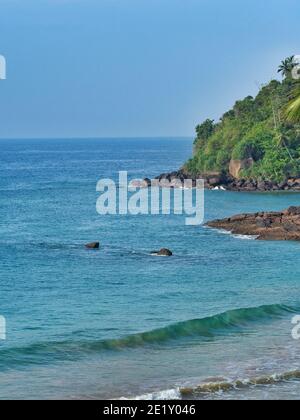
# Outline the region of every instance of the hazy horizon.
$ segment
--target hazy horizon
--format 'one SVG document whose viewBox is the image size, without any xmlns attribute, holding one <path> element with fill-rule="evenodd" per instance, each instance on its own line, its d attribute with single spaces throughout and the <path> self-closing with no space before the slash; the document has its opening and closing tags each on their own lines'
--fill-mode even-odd
<svg viewBox="0 0 300 420">
<path fill-rule="evenodd" d="M 60 140 L 124 140 L 129 139 L 127 140 L 133 139 L 140 140 L 147 139 L 152 140 L 150 139 L 157 140 L 164 140 L 172 139 L 185 140 L 189 141 L 194 139 L 195 136 L 178 136 L 168 135 L 170 136 L 165 135 L 163 136 L 157 135 L 155 136 L 104 136 L 92 137 L 88 136 L 78 137 L 65 136 L 47 137 L 33 137 L 35 136 L 29 137 L 0 137 L 0 141 L 3 140 L 22 140 L 26 141 L 27 140 Z"/>
</svg>

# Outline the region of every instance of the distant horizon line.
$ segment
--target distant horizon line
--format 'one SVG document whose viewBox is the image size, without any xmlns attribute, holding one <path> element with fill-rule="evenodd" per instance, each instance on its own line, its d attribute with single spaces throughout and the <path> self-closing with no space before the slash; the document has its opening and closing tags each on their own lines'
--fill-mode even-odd
<svg viewBox="0 0 300 420">
<path fill-rule="evenodd" d="M 97 136 L 85 137 L 30 137 L 0 137 L 0 141 L 5 140 L 13 140 L 11 141 L 18 140 L 118 140 L 125 139 L 123 140 L 130 139 L 192 139 L 195 137 L 193 136 L 178 136 L 172 135 L 166 136 L 167 135 L 163 136 L 103 136 L 95 137 Z"/>
</svg>

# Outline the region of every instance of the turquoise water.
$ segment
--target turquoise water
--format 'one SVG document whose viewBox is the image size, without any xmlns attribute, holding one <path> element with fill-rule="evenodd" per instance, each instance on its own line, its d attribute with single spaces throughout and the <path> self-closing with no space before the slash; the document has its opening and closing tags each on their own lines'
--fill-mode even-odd
<svg viewBox="0 0 300 420">
<path fill-rule="evenodd" d="M 88 140 L 26 140 L 0 141 L 0 314 L 7 319 L 7 341 L 0 341 L 0 398 L 184 398 L 300 398 L 299 368 L 300 343 L 291 338 L 291 318 L 300 312 L 300 244 L 292 242 L 260 242 L 197 226 L 185 226 L 185 216 L 99 216 L 96 212 L 96 183 L 101 177 L 117 179 L 119 170 L 127 170 L 130 178 L 152 176 L 178 168 L 191 155 L 192 139 L 138 139 Z M 300 195 L 291 193 L 242 193 L 207 191 L 205 195 L 205 216 L 207 220 L 247 211 L 280 210 L 292 205 L 300 205 Z M 149 252 L 163 247 L 171 248 L 175 255 L 170 259 L 153 257 Z M 84 243 L 100 239 L 100 251 L 86 251 Z"/>
</svg>

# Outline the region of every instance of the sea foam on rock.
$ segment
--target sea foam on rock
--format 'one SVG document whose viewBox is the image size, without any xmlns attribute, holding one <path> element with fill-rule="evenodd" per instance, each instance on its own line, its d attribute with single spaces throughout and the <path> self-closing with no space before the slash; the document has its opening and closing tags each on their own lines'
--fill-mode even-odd
<svg viewBox="0 0 300 420">
<path fill-rule="evenodd" d="M 216 172 L 209 172 L 196 175 L 190 174 L 184 169 L 180 169 L 180 170 L 168 173 L 164 173 L 158 176 L 152 181 L 152 185 L 164 188 L 168 187 L 171 188 L 176 188 L 183 185 L 184 181 L 189 180 L 191 181 L 191 186 L 195 188 L 197 179 L 204 179 L 204 188 L 212 190 L 218 188 L 232 191 L 239 191 L 250 192 L 257 191 L 261 192 L 284 191 L 300 191 L 300 178 L 289 178 L 283 181 L 279 182 L 268 180 L 262 180 L 238 178 L 233 177 L 230 173 Z M 151 186 L 151 182 L 146 178 L 143 183 L 143 186 L 147 187 Z"/>
<path fill-rule="evenodd" d="M 293 206 L 281 212 L 261 212 L 250 214 L 242 214 L 233 216 L 229 218 L 215 220 L 207 223 L 206 226 L 231 232 L 232 234 L 254 236 L 259 240 L 291 240 L 300 241 L 300 206 Z"/>
</svg>

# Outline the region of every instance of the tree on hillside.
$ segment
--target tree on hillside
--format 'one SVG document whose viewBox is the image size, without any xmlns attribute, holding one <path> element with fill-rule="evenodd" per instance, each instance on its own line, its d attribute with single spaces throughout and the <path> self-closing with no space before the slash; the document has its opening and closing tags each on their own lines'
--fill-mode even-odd
<svg viewBox="0 0 300 420">
<path fill-rule="evenodd" d="M 230 160 L 241 160 L 253 158 L 253 165 L 242 171 L 241 176 L 248 179 L 255 179 L 274 180 L 279 183 L 290 177 L 300 177 L 300 81 L 294 77 L 294 71 L 299 65 L 295 57 L 289 57 L 281 63 L 279 71 L 284 77 L 284 81 L 274 80 L 262 87 L 256 97 L 249 96 L 236 102 L 232 108 L 223 115 L 220 121 L 207 120 L 196 127 L 197 135 L 194 145 L 194 153 L 192 158 L 186 163 L 185 168 L 191 174 L 200 175 L 209 172 L 221 172 L 228 173 Z"/>
<path fill-rule="evenodd" d="M 300 85 L 298 84 L 295 90 L 295 94 L 294 97 L 290 102 L 287 107 L 286 112 L 286 117 L 287 121 L 294 123 L 300 123 Z"/>
<path fill-rule="evenodd" d="M 282 61 L 278 69 L 278 73 L 281 73 L 283 77 L 287 78 L 291 76 L 293 70 L 296 64 L 295 60 L 295 56 L 291 56 Z"/>
<path fill-rule="evenodd" d="M 206 140 L 213 134 L 214 130 L 214 120 L 208 119 L 205 122 L 200 125 L 199 125 L 196 127 L 197 139 Z"/>
</svg>

